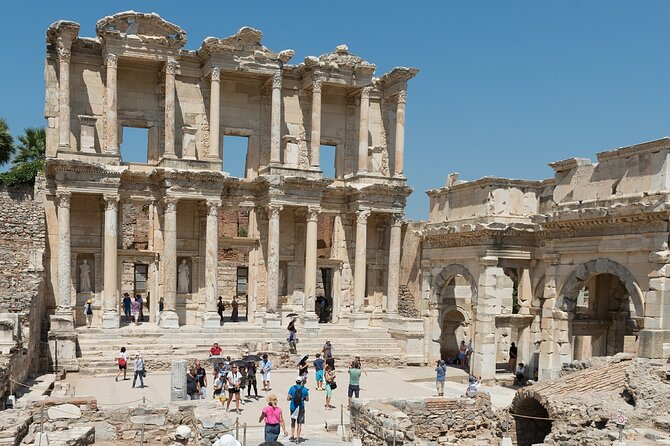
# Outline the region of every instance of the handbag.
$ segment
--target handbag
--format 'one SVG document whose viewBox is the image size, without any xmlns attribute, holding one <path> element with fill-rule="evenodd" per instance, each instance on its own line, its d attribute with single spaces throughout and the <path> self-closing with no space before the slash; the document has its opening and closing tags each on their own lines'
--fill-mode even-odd
<svg viewBox="0 0 670 446">
<path fill-rule="evenodd" d="M 330 384 L 331 390 L 333 390 L 337 388 L 337 385 L 335 381 L 332 381 Z"/>
<path fill-rule="evenodd" d="M 146 376 L 146 369 L 143 369 L 142 372 L 142 377 L 145 378 Z"/>
</svg>

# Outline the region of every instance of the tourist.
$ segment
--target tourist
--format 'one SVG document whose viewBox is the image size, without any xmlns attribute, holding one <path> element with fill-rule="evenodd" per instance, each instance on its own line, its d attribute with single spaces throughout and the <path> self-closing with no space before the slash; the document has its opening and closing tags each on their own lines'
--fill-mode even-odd
<svg viewBox="0 0 670 446">
<path fill-rule="evenodd" d="M 141 305 L 137 297 L 136 297 L 134 301 L 132 303 L 132 312 L 134 319 L 135 324 L 137 325 L 139 320 L 140 314 L 140 309 Z"/>
<path fill-rule="evenodd" d="M 280 433 L 280 426 L 284 433 L 284 437 L 288 435 L 285 425 L 281 408 L 278 405 L 278 397 L 274 394 L 270 394 L 267 399 L 267 406 L 264 407 L 259 418 L 259 422 L 265 421 L 264 434 L 264 441 L 277 441 Z"/>
<path fill-rule="evenodd" d="M 140 322 L 144 322 L 143 305 L 144 302 L 142 297 L 140 294 L 136 294 L 136 299 L 139 303 L 139 316 Z"/>
<path fill-rule="evenodd" d="M 358 363 L 359 367 L 361 370 L 361 372 L 367 376 L 367 372 L 364 368 L 363 366 L 361 357 L 358 355 L 355 356 L 355 361 Z"/>
<path fill-rule="evenodd" d="M 118 382 L 118 378 L 123 370 L 123 381 L 127 380 L 127 362 L 129 357 L 126 351 L 126 347 L 121 347 L 120 351 L 117 358 L 117 362 L 119 370 L 115 378 L 115 381 Z"/>
<path fill-rule="evenodd" d="M 238 369 L 237 365 L 232 365 L 231 371 L 227 374 L 227 378 L 229 397 L 226 408 L 226 411 L 229 411 L 230 404 L 233 399 L 235 399 L 236 409 L 237 414 L 240 414 L 240 389 L 242 381 L 242 376 Z"/>
<path fill-rule="evenodd" d="M 127 293 L 124 293 L 123 301 L 124 314 L 126 318 L 126 322 L 130 322 L 131 320 L 131 308 L 132 300 L 129 295 L 129 293 L 125 292 Z"/>
<path fill-rule="evenodd" d="M 237 439 L 236 441 L 235 437 L 230 434 L 224 434 L 211 445 L 214 446 L 241 446 L 241 444 Z"/>
<path fill-rule="evenodd" d="M 446 376 L 447 368 L 444 360 L 438 360 L 437 365 L 435 369 L 436 373 L 436 384 L 438 396 L 444 396 L 444 388 Z"/>
<path fill-rule="evenodd" d="M 175 433 L 175 441 L 169 446 L 176 446 L 187 445 L 192 435 L 192 431 L 189 427 L 184 425 L 177 426 Z"/>
<path fill-rule="evenodd" d="M 322 349 L 322 353 L 325 360 L 326 364 L 330 365 L 331 369 L 331 370 L 335 371 L 335 367 L 334 354 L 333 347 L 330 340 L 327 340 Z"/>
<path fill-rule="evenodd" d="M 360 364 L 356 361 L 352 361 L 351 365 L 348 371 L 349 376 L 348 397 L 349 407 L 350 405 L 352 396 L 359 399 L 360 389 L 360 378 L 362 372 L 360 368 Z"/>
<path fill-rule="evenodd" d="M 134 377 L 132 383 L 132 388 L 135 387 L 138 376 L 140 380 L 140 388 L 145 388 L 144 383 L 145 369 L 144 362 L 139 352 L 137 352 L 135 356 L 134 363 Z"/>
<path fill-rule="evenodd" d="M 225 378 L 223 374 L 218 374 L 215 378 L 213 384 L 213 398 L 220 397 L 223 391 Z"/>
<path fill-rule="evenodd" d="M 524 363 L 519 363 L 518 367 L 515 374 L 515 381 L 520 385 L 524 385 L 526 381 L 525 372 L 525 368 Z"/>
<path fill-rule="evenodd" d="M 289 346 L 289 352 L 294 354 L 297 353 L 297 330 L 295 326 L 296 319 L 294 317 L 288 325 L 287 329 L 289 332 L 288 340 Z"/>
<path fill-rule="evenodd" d="M 186 378 L 187 384 L 187 394 L 190 400 L 195 400 L 199 399 L 200 393 L 200 383 L 199 378 L 197 375 L 196 368 L 194 365 L 190 365 Z"/>
<path fill-rule="evenodd" d="M 162 298 L 160 298 L 158 303 L 158 307 L 156 320 L 160 320 L 161 313 L 163 312 L 164 308 L 164 299 Z"/>
<path fill-rule="evenodd" d="M 480 387 L 480 380 L 478 380 L 475 376 L 471 375 L 469 377 L 469 382 L 468 386 L 466 390 L 466 396 L 473 398 L 478 392 Z"/>
<path fill-rule="evenodd" d="M 206 397 L 207 378 L 206 371 L 201 365 L 199 360 L 197 358 L 195 361 L 196 374 L 198 377 L 200 389 L 200 399 L 205 399 Z"/>
<path fill-rule="evenodd" d="M 298 376 L 295 381 L 296 384 L 291 387 L 288 392 L 287 401 L 290 401 L 291 423 L 291 435 L 288 441 L 295 441 L 296 443 L 300 443 L 301 428 L 305 420 L 305 402 L 309 400 L 309 393 L 307 388 L 302 385 L 302 377 Z"/>
<path fill-rule="evenodd" d="M 209 355 L 210 357 L 215 356 L 221 356 L 222 354 L 222 349 L 216 341 L 210 349 L 210 353 Z"/>
<path fill-rule="evenodd" d="M 331 369 L 330 365 L 326 365 L 325 370 L 324 379 L 325 377 L 325 387 L 326 395 L 325 406 L 326 410 L 332 410 L 333 406 L 331 404 L 332 390 L 336 389 L 335 375 L 334 371 Z"/>
<path fill-rule="evenodd" d="M 222 325 L 224 322 L 224 317 L 225 305 L 222 299 L 222 296 L 219 296 L 218 299 L 217 307 L 217 311 L 220 317 L 220 324 Z"/>
<path fill-rule="evenodd" d="M 91 328 L 92 321 L 93 315 L 92 301 L 93 300 L 89 299 L 85 302 L 84 307 L 84 313 L 85 315 L 87 328 Z"/>
<path fill-rule="evenodd" d="M 231 321 L 234 322 L 238 322 L 238 317 L 239 305 L 237 300 L 235 296 L 234 295 L 232 302 L 231 307 L 232 305 Z"/>
<path fill-rule="evenodd" d="M 458 358 L 459 364 L 464 368 L 465 364 L 467 348 L 464 339 L 461 343 L 459 347 Z"/>
<path fill-rule="evenodd" d="M 516 368 L 517 354 L 517 348 L 514 342 L 512 342 L 509 351 L 508 371 L 512 373 L 514 373 L 514 372 Z"/>
<path fill-rule="evenodd" d="M 316 389 L 317 391 L 321 391 L 325 390 L 324 385 L 324 360 L 320 357 L 321 355 L 320 353 L 316 353 L 316 358 L 313 363 L 315 369 Z"/>
<path fill-rule="evenodd" d="M 299 376 L 303 377 L 303 385 L 307 384 L 308 370 L 308 365 L 306 362 L 306 355 L 300 362 L 298 365 L 298 372 Z"/>
<path fill-rule="evenodd" d="M 261 370 L 263 382 L 263 391 L 270 391 L 271 389 L 270 384 L 271 386 L 271 378 L 272 362 L 268 358 L 268 354 L 263 354 L 261 364 Z"/>
<path fill-rule="evenodd" d="M 251 396 L 251 389 L 253 385 L 254 390 L 255 398 L 258 399 L 257 383 L 257 379 L 256 375 L 257 371 L 257 366 L 255 361 L 249 361 L 247 369 L 247 388 L 248 398 L 252 397 Z"/>
</svg>

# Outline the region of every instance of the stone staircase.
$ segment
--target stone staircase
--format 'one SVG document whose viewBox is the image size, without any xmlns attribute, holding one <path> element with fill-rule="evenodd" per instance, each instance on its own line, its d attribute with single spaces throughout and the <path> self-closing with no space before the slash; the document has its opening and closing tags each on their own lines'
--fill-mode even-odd
<svg viewBox="0 0 670 446">
<path fill-rule="evenodd" d="M 226 323 L 223 327 L 205 330 L 197 327 L 183 327 L 179 329 L 165 330 L 150 324 L 128 326 L 117 329 L 77 329 L 79 372 L 89 374 L 114 373 L 118 370 L 115 359 L 121 347 L 125 346 L 131 356 L 140 351 L 149 370 L 169 370 L 171 359 L 206 359 L 213 343 L 217 341 L 223 350 L 223 355 L 239 358 L 246 354 L 269 353 L 275 365 L 293 367 L 296 355 L 288 355 L 287 332 L 284 328 L 268 328 L 242 322 L 238 323 Z M 312 356 L 320 351 L 325 341 L 329 340 L 333 343 L 337 364 L 343 364 L 358 354 L 369 367 L 395 365 L 404 363 L 404 354 L 398 342 L 383 328 L 371 327 L 365 330 L 355 330 L 347 326 L 329 325 L 320 325 L 314 333 L 309 333 L 304 329 L 299 332 L 298 353 Z"/>
</svg>

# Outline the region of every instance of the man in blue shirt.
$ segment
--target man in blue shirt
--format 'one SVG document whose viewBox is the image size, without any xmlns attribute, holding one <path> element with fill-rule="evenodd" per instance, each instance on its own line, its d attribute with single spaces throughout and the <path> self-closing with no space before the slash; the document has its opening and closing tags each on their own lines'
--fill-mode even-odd
<svg viewBox="0 0 670 446">
<path fill-rule="evenodd" d="M 317 353 L 313 364 L 315 369 L 316 377 L 316 390 L 321 391 L 325 390 L 324 385 L 323 387 L 324 381 L 324 360 L 320 356 L 322 355 L 319 353 Z"/>
<path fill-rule="evenodd" d="M 291 436 L 288 441 L 294 441 L 299 444 L 302 425 L 304 424 L 305 414 L 305 402 L 309 400 L 309 393 L 307 388 L 303 384 L 303 378 L 299 375 L 296 379 L 296 384 L 289 389 L 287 401 L 290 401 L 291 425 Z"/>
<path fill-rule="evenodd" d="M 437 365 L 435 369 L 436 373 L 436 384 L 438 396 L 444 396 L 444 387 L 446 376 L 446 363 L 442 360 L 438 360 Z"/>
</svg>

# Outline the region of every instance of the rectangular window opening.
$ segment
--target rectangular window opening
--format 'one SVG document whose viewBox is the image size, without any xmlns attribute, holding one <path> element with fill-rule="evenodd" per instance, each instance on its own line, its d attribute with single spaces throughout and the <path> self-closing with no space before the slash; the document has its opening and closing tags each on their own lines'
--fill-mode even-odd
<svg viewBox="0 0 670 446">
<path fill-rule="evenodd" d="M 120 136 L 120 148 L 121 158 L 124 162 L 148 164 L 149 128 L 142 128 L 126 126 L 123 126 L 121 135 Z"/>
<path fill-rule="evenodd" d="M 135 292 L 145 292 L 147 289 L 147 285 L 148 265 L 142 264 L 135 264 L 135 273 L 134 288 Z"/>
<path fill-rule="evenodd" d="M 336 169 L 335 165 L 336 157 L 336 146 L 332 145 L 320 145 L 320 153 L 319 155 L 320 167 L 323 173 L 323 178 L 336 178 Z"/>
<path fill-rule="evenodd" d="M 223 140 L 223 171 L 234 177 L 243 178 L 247 178 L 248 141 L 249 143 L 249 138 L 245 136 L 224 135 Z"/>
</svg>

